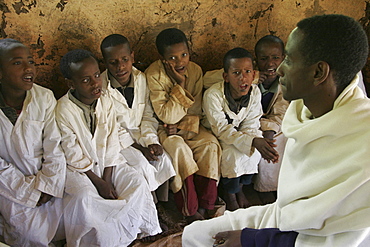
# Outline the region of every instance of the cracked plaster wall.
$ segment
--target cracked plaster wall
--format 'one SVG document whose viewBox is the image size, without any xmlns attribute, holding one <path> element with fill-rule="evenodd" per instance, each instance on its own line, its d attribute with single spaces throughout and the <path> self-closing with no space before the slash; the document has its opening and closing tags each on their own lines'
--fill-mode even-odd
<svg viewBox="0 0 370 247">
<path fill-rule="evenodd" d="M 62 55 L 71 49 L 81 48 L 90 50 L 100 58 L 99 47 L 101 40 L 106 36 L 112 33 L 119 33 L 128 37 L 135 52 L 135 56 L 139 69 L 144 69 L 152 62 L 158 58 L 154 43 L 156 35 L 165 28 L 176 27 L 184 31 L 190 41 L 192 60 L 198 63 L 205 71 L 221 67 L 223 54 L 232 47 L 241 46 L 252 51 L 257 40 L 266 34 L 274 34 L 286 41 L 288 35 L 300 19 L 317 14 L 328 14 L 335 13 L 348 15 L 360 21 L 369 35 L 370 31 L 370 1 L 358 0 L 237 0 L 124 0 L 0 0 L 1 21 L 0 38 L 15 38 L 29 46 L 36 60 L 38 72 L 37 82 L 53 90 L 57 98 L 64 94 L 67 88 L 59 71 L 59 61 Z M 370 69 L 368 65 L 364 70 L 366 79 L 370 79 Z"/>
</svg>

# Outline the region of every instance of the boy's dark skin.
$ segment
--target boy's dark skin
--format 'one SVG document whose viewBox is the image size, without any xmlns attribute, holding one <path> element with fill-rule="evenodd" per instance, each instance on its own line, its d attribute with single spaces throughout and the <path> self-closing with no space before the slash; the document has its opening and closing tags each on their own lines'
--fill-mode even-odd
<svg viewBox="0 0 370 247">
<path fill-rule="evenodd" d="M 22 110 L 24 100 L 26 96 L 26 92 L 32 88 L 36 74 L 35 63 L 31 54 L 28 48 L 21 44 L 15 43 L 17 44 L 10 45 L 0 58 L 0 77 L 1 83 L 0 85 L 3 98 L 7 105 L 17 110 Z M 54 197 L 41 191 L 41 195 L 36 205 L 41 206 L 49 201 Z"/>
<path fill-rule="evenodd" d="M 71 80 L 66 79 L 71 89 L 74 89 L 73 95 L 84 104 L 89 105 L 93 104 L 101 95 L 102 83 L 100 76 L 100 72 L 97 61 L 93 57 L 89 57 L 79 62 L 70 64 L 71 74 Z M 96 188 L 100 196 L 106 199 L 117 199 L 118 197 L 111 179 L 113 167 L 105 167 L 102 178 L 98 177 L 94 172 L 90 170 L 85 172 Z"/>
<path fill-rule="evenodd" d="M 274 82 L 278 79 L 276 72 L 276 70 L 283 60 L 285 56 L 284 57 L 283 49 L 282 45 L 276 42 L 269 41 L 265 41 L 265 42 L 259 45 L 255 52 L 256 56 L 257 65 L 260 71 L 258 83 L 263 85 L 264 89 L 269 89 Z M 272 140 L 276 133 L 272 130 L 263 131 L 264 137 Z"/>
<path fill-rule="evenodd" d="M 165 68 L 167 74 L 170 78 L 174 79 L 177 84 L 184 88 L 185 86 L 186 79 L 184 75 L 187 66 L 190 60 L 188 47 L 186 43 L 178 43 L 165 48 L 163 56 L 161 54 L 160 56 Z M 178 130 L 177 128 L 177 124 L 164 124 L 168 135 L 173 135 L 177 134 Z"/>
</svg>

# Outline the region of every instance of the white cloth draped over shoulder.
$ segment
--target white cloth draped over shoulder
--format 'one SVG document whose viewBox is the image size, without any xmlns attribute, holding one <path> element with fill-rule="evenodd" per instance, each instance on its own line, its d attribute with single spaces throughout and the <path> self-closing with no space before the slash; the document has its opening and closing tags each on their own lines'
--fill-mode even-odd
<svg viewBox="0 0 370 247">
<path fill-rule="evenodd" d="M 53 93 L 49 90 L 36 84 L 27 92 L 22 111 L 14 126 L 4 113 L 0 110 L 0 214 L 3 232 L 0 233 L 8 244 L 20 246 L 48 246 L 56 233 L 62 214 L 62 199 L 64 190 L 66 163 L 60 144 L 60 134 L 56 124 L 54 111 L 56 103 Z M 35 207 L 43 191 L 55 198 L 40 207 Z"/>
<path fill-rule="evenodd" d="M 149 91 L 144 73 L 132 66 L 132 79 L 134 87 L 134 98 L 130 109 L 125 98 L 120 92 L 111 86 L 107 70 L 102 73 L 103 87 L 114 102 L 114 106 L 117 116 L 117 121 L 120 126 L 119 133 L 122 148 L 121 152 L 129 165 L 136 169 L 139 173 L 143 175 L 147 181 L 151 191 L 155 190 L 170 178 L 176 175 L 173 168 L 170 156 L 165 152 L 158 157 L 158 161 L 148 161 L 141 151 L 130 146 L 135 142 L 147 148 L 150 144 L 160 144 L 157 134 L 158 122 L 154 116 L 154 112 L 151 105 L 149 97 Z"/>
<path fill-rule="evenodd" d="M 155 206 L 147 184 L 142 176 L 126 164 L 126 160 L 120 153 L 121 148 L 118 135 L 118 127 L 112 101 L 103 93 L 96 104 L 96 129 L 93 136 L 84 123 L 83 111 L 69 99 L 68 94 L 59 99 L 56 114 L 57 120 L 62 136 L 62 146 L 65 152 L 68 166 L 67 172 L 66 193 L 64 200 L 65 211 L 64 218 L 68 246 L 128 246 L 135 238 L 160 233 L 160 229 Z M 112 181 L 119 198 L 115 200 L 106 200 L 99 195 L 95 187 L 84 172 L 91 170 L 101 178 L 105 167 L 113 167 Z"/>
<path fill-rule="evenodd" d="M 369 163 L 370 151 L 370 101 L 357 86 L 358 80 L 357 75 L 355 80 L 344 90 L 336 100 L 332 110 L 319 118 L 313 119 L 310 112 L 304 105 L 302 100 L 292 101 L 287 111 L 283 123 L 283 131 L 288 140 L 280 173 L 278 189 L 278 199 L 274 204 L 238 210 L 234 212 L 226 212 L 224 216 L 203 222 L 196 222 L 185 228 L 183 236 L 183 246 L 211 246 L 213 242 L 212 236 L 220 231 L 242 229 L 246 227 L 261 229 L 259 228 L 277 227 L 283 231 L 295 231 L 299 232 L 295 246 L 370 246 L 370 168 Z"/>
</svg>

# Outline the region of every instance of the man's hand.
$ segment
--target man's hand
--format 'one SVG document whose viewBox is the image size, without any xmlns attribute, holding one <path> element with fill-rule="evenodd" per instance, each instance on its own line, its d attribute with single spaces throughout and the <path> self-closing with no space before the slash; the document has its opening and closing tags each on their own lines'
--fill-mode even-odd
<svg viewBox="0 0 370 247">
<path fill-rule="evenodd" d="M 173 78 L 176 82 L 178 84 L 182 87 L 184 88 L 186 79 L 184 75 L 182 75 L 176 71 L 173 64 L 165 60 L 161 61 L 163 62 L 167 75 Z"/>
<path fill-rule="evenodd" d="M 175 124 L 164 124 L 164 125 L 167 135 L 173 135 L 177 134 L 178 131 L 177 126 L 179 125 Z"/>
<path fill-rule="evenodd" d="M 237 230 L 235 231 L 230 231 L 220 232 L 218 233 L 213 237 L 215 240 L 213 247 L 241 247 L 241 230 Z"/>
<path fill-rule="evenodd" d="M 265 138 L 257 138 L 257 137 L 253 139 L 252 146 L 256 148 L 261 154 L 263 158 L 267 160 L 269 162 L 277 163 L 279 159 L 279 155 L 275 149 L 273 148 L 276 147 L 276 144 L 274 144 L 275 140 L 273 138 L 273 140 Z"/>
<path fill-rule="evenodd" d="M 45 204 L 53 198 L 54 197 L 46 193 L 42 192 L 38 202 L 37 202 L 36 206 L 42 206 L 40 205 Z"/>
</svg>

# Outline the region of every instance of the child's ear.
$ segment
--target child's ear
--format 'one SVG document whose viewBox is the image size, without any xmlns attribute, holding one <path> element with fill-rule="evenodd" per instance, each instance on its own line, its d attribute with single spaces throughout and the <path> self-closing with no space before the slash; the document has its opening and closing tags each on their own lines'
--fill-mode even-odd
<svg viewBox="0 0 370 247">
<path fill-rule="evenodd" d="M 74 89 L 74 85 L 73 81 L 67 78 L 63 78 L 65 79 L 65 81 L 70 89 Z"/>
<path fill-rule="evenodd" d="M 223 72 L 223 75 L 222 73 L 224 81 L 228 83 L 229 81 L 228 74 L 225 72 Z"/>
<path fill-rule="evenodd" d="M 135 63 L 134 51 L 132 51 L 130 55 L 132 58 L 132 63 Z"/>
</svg>

